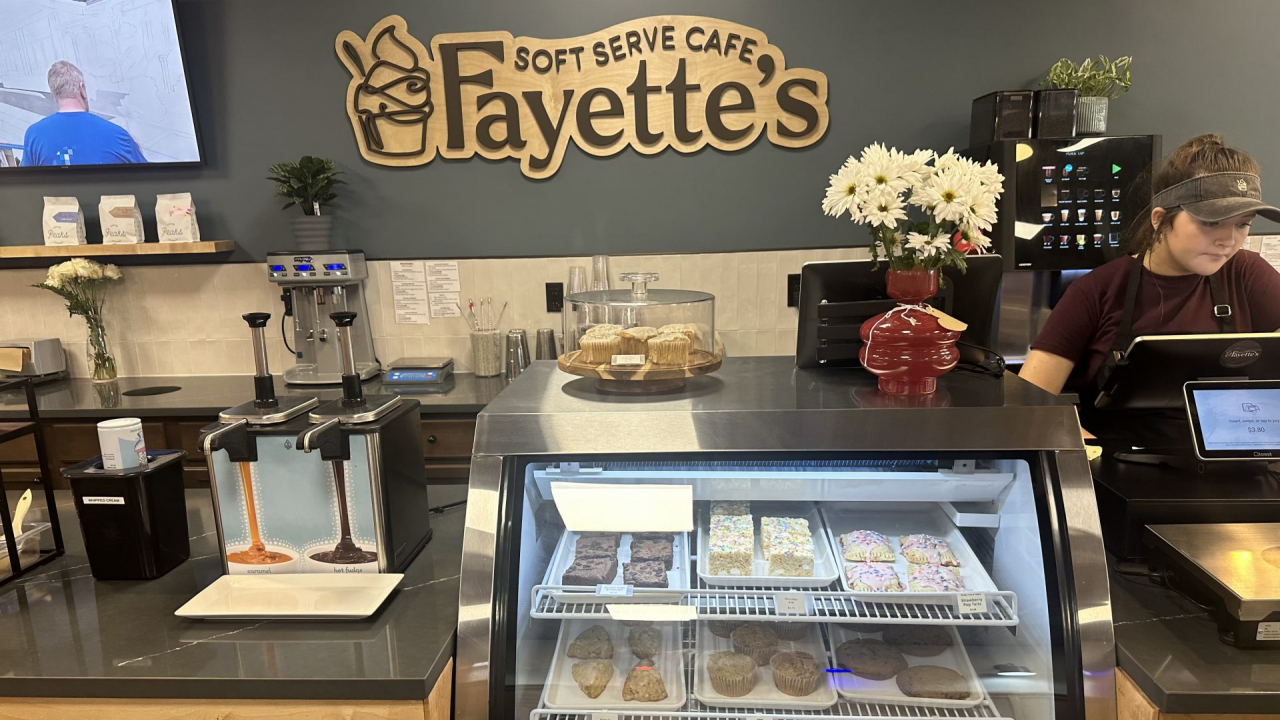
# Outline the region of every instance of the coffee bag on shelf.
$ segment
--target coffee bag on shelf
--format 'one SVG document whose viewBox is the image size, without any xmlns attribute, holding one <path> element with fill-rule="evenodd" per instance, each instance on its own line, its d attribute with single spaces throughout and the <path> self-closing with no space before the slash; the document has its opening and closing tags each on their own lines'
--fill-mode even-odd
<svg viewBox="0 0 1280 720">
<path fill-rule="evenodd" d="M 45 197 L 43 219 L 44 241 L 46 245 L 54 246 L 86 244 L 85 224 L 78 199 L 74 197 Z"/>
<path fill-rule="evenodd" d="M 190 193 L 177 193 L 157 196 L 156 215 L 159 241 L 163 243 L 180 242 L 196 242 L 201 240 L 197 221 L 195 207 Z"/>
<path fill-rule="evenodd" d="M 135 196 L 130 195 L 122 196 L 102 196 L 99 207 L 99 214 L 104 244 L 135 244 L 145 242 L 143 223 Z"/>
</svg>

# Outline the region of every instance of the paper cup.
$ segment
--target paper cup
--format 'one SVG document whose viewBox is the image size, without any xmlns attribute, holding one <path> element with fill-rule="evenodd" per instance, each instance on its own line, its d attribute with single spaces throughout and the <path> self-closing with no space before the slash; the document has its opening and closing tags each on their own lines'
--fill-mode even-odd
<svg viewBox="0 0 1280 720">
<path fill-rule="evenodd" d="M 97 428 L 103 464 L 103 468 L 109 470 L 123 470 L 147 465 L 147 451 L 144 439 L 141 420 L 137 418 L 119 418 L 98 423 Z"/>
</svg>

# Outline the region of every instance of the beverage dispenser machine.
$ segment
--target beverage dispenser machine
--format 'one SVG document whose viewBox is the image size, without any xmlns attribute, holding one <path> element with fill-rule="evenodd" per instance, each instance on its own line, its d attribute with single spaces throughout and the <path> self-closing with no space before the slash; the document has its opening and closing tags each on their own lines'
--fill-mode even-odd
<svg viewBox="0 0 1280 720">
<path fill-rule="evenodd" d="M 999 314 L 1000 333 L 997 349 L 1010 363 L 1020 363 L 1062 293 L 1073 279 L 1123 253 L 1126 234 L 1132 221 L 1143 215 L 1151 198 L 1150 166 L 1161 156 L 1161 136 L 1130 136 L 1004 139 L 973 146 L 964 152 L 974 160 L 996 162 L 1005 178 L 1005 190 L 999 201 L 999 220 L 991 232 L 993 251 L 1006 259 Z"/>
<path fill-rule="evenodd" d="M 322 405 L 314 396 L 276 395 L 263 347 L 263 331 L 271 315 L 256 312 L 244 316 L 252 330 L 255 359 L 255 399 L 220 413 L 219 423 L 205 428 L 201 438 L 212 484 L 217 530 L 227 574 L 348 573 L 401 572 L 431 537 L 418 402 L 398 396 L 367 396 L 363 393 L 349 340 L 356 313 L 338 311 L 330 315 L 342 364 L 343 397 Z"/>
</svg>

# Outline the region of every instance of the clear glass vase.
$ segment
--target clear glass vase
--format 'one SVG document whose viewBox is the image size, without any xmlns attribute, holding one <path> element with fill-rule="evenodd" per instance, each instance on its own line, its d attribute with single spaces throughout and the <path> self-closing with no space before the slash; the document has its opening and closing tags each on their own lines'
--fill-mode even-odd
<svg viewBox="0 0 1280 720">
<path fill-rule="evenodd" d="M 115 359 L 111 353 L 108 344 L 104 326 L 100 321 L 87 318 L 87 355 L 89 375 L 94 382 L 104 383 L 113 381 L 117 379 L 117 369 Z"/>
</svg>

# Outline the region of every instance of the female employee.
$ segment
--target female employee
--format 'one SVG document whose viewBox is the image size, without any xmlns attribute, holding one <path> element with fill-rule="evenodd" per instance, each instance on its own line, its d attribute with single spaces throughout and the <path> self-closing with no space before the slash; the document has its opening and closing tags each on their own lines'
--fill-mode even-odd
<svg viewBox="0 0 1280 720">
<path fill-rule="evenodd" d="M 1271 332 L 1280 330 L 1280 274 L 1258 255 L 1242 248 L 1255 214 L 1280 223 L 1280 210 L 1261 201 L 1259 164 L 1243 151 L 1225 146 L 1220 135 L 1195 136 L 1177 148 L 1153 177 L 1153 199 L 1149 218 L 1137 222 L 1129 243 L 1133 254 L 1120 257 L 1092 271 L 1070 285 L 1034 342 L 1020 376 L 1056 395 L 1068 384 L 1087 389 L 1112 350 L 1125 350 L 1133 337 L 1145 334 L 1178 334 L 1226 332 Z"/>
</svg>

